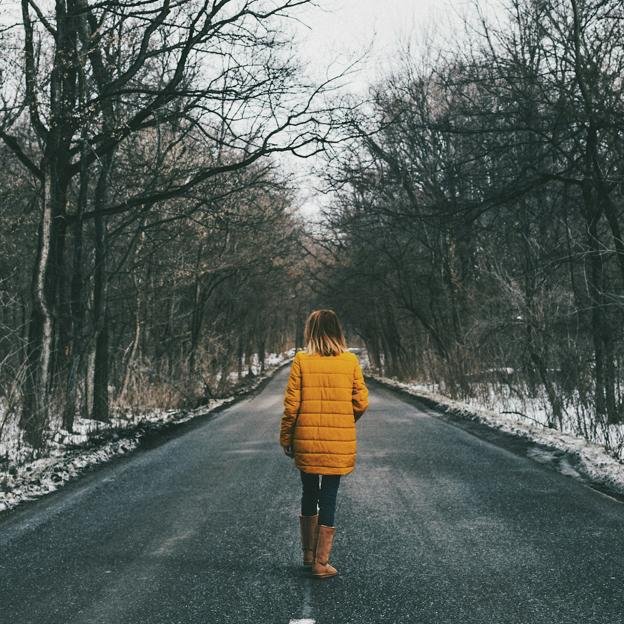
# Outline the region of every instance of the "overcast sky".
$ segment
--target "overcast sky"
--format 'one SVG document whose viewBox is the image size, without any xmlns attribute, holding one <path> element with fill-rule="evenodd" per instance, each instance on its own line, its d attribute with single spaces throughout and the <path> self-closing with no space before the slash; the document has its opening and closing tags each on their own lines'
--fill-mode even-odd
<svg viewBox="0 0 624 624">
<path fill-rule="evenodd" d="M 369 84 L 376 81 L 396 65 L 398 51 L 409 42 L 417 48 L 433 35 L 441 43 L 454 39 L 460 30 L 460 14 L 471 6 L 472 0 L 402 0 L 320 0 L 318 7 L 310 7 L 298 12 L 302 22 L 294 27 L 300 51 L 312 75 L 317 78 L 340 71 L 367 51 L 366 59 L 358 64 L 359 70 L 351 79 L 348 87 L 351 92 L 364 93 Z M 302 209 L 308 217 L 314 218 L 321 198 L 316 196 L 309 178 L 302 177 Z M 298 163 L 297 170 L 302 171 L 308 168 Z"/>
<path fill-rule="evenodd" d="M 380 65 L 386 65 L 399 46 L 409 38 L 425 31 L 440 14 L 440 7 L 446 0 L 321 0 L 319 8 L 309 6 L 302 15 L 303 25 L 296 30 L 303 54 L 309 57 L 313 64 L 323 67 L 329 64 L 342 65 L 350 59 L 357 57 L 372 46 L 366 67 L 366 72 L 370 76 L 375 74 Z"/>
</svg>

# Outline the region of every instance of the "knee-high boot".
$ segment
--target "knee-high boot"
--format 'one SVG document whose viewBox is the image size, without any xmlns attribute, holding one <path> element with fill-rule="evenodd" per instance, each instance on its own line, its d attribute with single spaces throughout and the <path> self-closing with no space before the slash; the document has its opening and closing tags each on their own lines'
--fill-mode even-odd
<svg viewBox="0 0 624 624">
<path fill-rule="evenodd" d="M 332 549 L 335 532 L 335 527 L 318 524 L 317 529 L 317 541 L 314 560 L 311 571 L 313 576 L 317 578 L 325 578 L 337 575 L 337 570 L 329 562 L 329 557 Z"/>
</svg>

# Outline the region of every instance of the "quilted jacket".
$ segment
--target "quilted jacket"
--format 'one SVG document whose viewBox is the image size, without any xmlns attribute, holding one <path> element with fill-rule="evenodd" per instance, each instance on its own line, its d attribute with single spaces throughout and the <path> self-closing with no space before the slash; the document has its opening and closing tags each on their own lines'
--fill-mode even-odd
<svg viewBox="0 0 624 624">
<path fill-rule="evenodd" d="M 347 351 L 335 356 L 325 356 L 298 351 L 293 361 L 284 397 L 284 412 L 281 420 L 280 441 L 281 446 L 293 445 L 295 465 L 305 473 L 335 475 L 346 475 L 354 470 L 356 455 L 356 430 L 355 423 L 368 407 L 368 392 L 357 355 Z"/>
</svg>

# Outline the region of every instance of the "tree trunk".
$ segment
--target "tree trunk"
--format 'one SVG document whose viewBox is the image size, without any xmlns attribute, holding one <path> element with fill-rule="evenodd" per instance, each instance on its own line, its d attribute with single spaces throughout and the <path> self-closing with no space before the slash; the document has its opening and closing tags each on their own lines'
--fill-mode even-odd
<svg viewBox="0 0 624 624">
<path fill-rule="evenodd" d="M 43 433 L 47 424 L 50 383 L 49 377 L 54 328 L 52 306 L 54 298 L 51 288 L 54 282 L 49 277 L 52 270 L 51 266 L 54 255 L 52 251 L 57 230 L 54 226 L 55 207 L 52 198 L 51 170 L 47 168 L 42 191 L 42 213 L 38 235 L 38 247 L 32 283 L 32 309 L 29 324 L 27 371 L 24 395 L 24 405 L 20 420 L 20 426 L 24 431 L 25 440 L 35 448 L 41 448 L 43 441 Z"/>
<path fill-rule="evenodd" d="M 109 318 L 107 300 L 108 281 L 107 270 L 107 258 L 108 254 L 107 245 L 106 218 L 99 212 L 107 205 L 110 182 L 109 178 L 112 167 L 112 155 L 103 157 L 102 167 L 96 188 L 95 208 L 97 212 L 95 218 L 95 260 L 94 283 L 94 310 L 95 348 L 93 390 L 92 419 L 105 422 L 110 420 L 108 387 L 109 381 Z"/>
</svg>

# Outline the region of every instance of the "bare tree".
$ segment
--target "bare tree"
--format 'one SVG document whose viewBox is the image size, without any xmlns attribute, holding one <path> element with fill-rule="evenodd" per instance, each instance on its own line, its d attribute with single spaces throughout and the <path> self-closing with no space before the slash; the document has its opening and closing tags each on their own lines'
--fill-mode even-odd
<svg viewBox="0 0 624 624">
<path fill-rule="evenodd" d="M 332 111 L 321 97 L 328 84 L 307 84 L 297 66 L 283 26 L 307 0 L 252 0 L 136 2 L 70 0 L 56 3 L 49 11 L 31 0 L 21 2 L 22 21 L 11 32 L 12 42 L 21 45 L 22 65 L 16 79 L 3 92 L 4 109 L 0 137 L 38 189 L 40 220 L 32 282 L 24 401 L 20 420 L 28 441 L 34 448 L 42 444 L 51 404 L 64 413 L 65 426 L 71 426 L 81 368 L 89 367 L 85 390 L 91 394 L 89 415 L 101 421 L 110 418 L 111 342 L 110 278 L 119 269 L 118 260 L 131 257 L 136 238 L 132 233 L 126 254 L 116 246 L 124 231 L 140 234 L 147 224 L 147 215 L 165 204 L 182 218 L 193 219 L 193 210 L 207 209 L 196 197 L 227 176 L 249 169 L 271 154 L 287 151 L 306 158 L 324 147 L 332 124 Z M 150 147 L 156 155 L 140 161 L 130 150 Z M 92 262 L 92 272 L 85 273 L 85 264 Z"/>
</svg>

